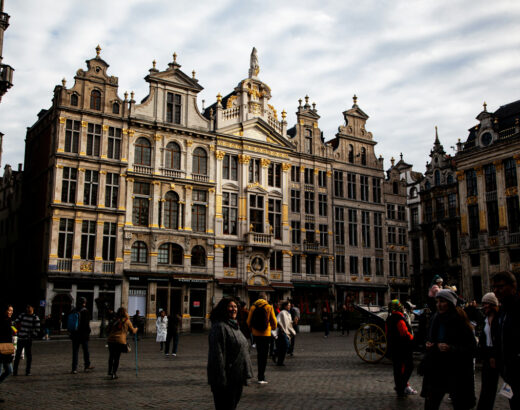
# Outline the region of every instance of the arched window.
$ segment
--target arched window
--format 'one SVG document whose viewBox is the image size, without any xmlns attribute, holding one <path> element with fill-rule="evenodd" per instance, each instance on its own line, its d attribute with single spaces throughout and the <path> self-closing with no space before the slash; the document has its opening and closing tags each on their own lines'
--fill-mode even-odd
<svg viewBox="0 0 520 410">
<path fill-rule="evenodd" d="M 72 94 L 70 98 L 70 102 L 71 106 L 78 106 L 79 98 L 78 100 L 78 95 L 76 94 Z"/>
<path fill-rule="evenodd" d="M 118 102 L 114 102 L 112 106 L 112 113 L 115 114 L 119 114 L 120 112 L 120 106 Z"/>
<path fill-rule="evenodd" d="M 430 181 L 427 180 L 425 183 L 425 189 L 428 190 L 431 188 L 431 185 Z"/>
<path fill-rule="evenodd" d="M 165 196 L 164 209 L 164 224 L 165 228 L 170 229 L 178 229 L 179 215 L 179 198 L 177 194 L 173 191 L 169 191 Z"/>
<path fill-rule="evenodd" d="M 204 149 L 203 149 L 199 147 L 194 150 L 193 155 L 193 162 L 192 173 L 202 175 L 207 175 L 207 155 Z"/>
<path fill-rule="evenodd" d="M 436 170 L 434 174 L 434 184 L 435 186 L 439 186 L 441 182 L 440 170 Z"/>
<path fill-rule="evenodd" d="M 349 144 L 348 156 L 348 160 L 350 163 L 354 163 L 354 152 L 353 145 Z"/>
<path fill-rule="evenodd" d="M 176 244 L 172 243 L 165 243 L 159 247 L 158 252 L 158 264 L 183 265 L 183 251 L 182 247 Z"/>
<path fill-rule="evenodd" d="M 93 90 L 91 93 L 90 100 L 90 108 L 96 110 L 101 110 L 101 92 L 97 90 Z"/>
<path fill-rule="evenodd" d="M 206 265 L 206 257 L 205 250 L 202 246 L 198 245 L 197 245 L 193 247 L 191 254 L 191 264 L 192 266 L 205 267 Z"/>
<path fill-rule="evenodd" d="M 134 163 L 138 165 L 142 165 L 149 166 L 151 165 L 151 143 L 145 138 L 141 137 L 136 140 L 135 146 L 135 150 Z"/>
<path fill-rule="evenodd" d="M 367 163 L 366 150 L 363 146 L 361 149 L 361 163 L 362 165 L 366 165 Z"/>
<path fill-rule="evenodd" d="M 165 168 L 171 169 L 175 169 L 177 170 L 181 168 L 181 152 L 180 148 L 178 144 L 174 142 L 171 142 L 167 144 L 165 151 Z"/>
<path fill-rule="evenodd" d="M 452 173 L 451 175 L 450 173 L 447 177 L 447 184 L 452 184 L 454 182 L 453 177 Z"/>
<path fill-rule="evenodd" d="M 145 243 L 141 241 L 137 241 L 132 245 L 131 252 L 131 262 L 134 263 L 147 263 L 147 247 Z"/>
<path fill-rule="evenodd" d="M 411 188 L 410 193 L 410 197 L 413 198 L 417 197 L 417 189 L 415 188 Z"/>
</svg>

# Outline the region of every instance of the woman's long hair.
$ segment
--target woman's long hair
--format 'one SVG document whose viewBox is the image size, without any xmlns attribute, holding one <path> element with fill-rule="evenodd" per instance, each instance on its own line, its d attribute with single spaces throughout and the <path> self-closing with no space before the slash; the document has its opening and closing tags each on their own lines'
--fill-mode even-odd
<svg viewBox="0 0 520 410">
<path fill-rule="evenodd" d="M 218 322 L 225 321 L 228 319 L 228 313 L 227 308 L 230 302 L 234 302 L 238 308 L 239 304 L 235 298 L 231 297 L 223 297 L 219 302 L 212 310 L 210 314 L 210 319 L 213 324 Z"/>
<path fill-rule="evenodd" d="M 127 312 L 125 308 L 124 307 L 120 307 L 117 311 L 115 318 L 115 321 L 112 327 L 112 330 L 116 330 L 114 329 L 121 330 L 123 325 L 123 324 L 127 318 Z"/>
</svg>

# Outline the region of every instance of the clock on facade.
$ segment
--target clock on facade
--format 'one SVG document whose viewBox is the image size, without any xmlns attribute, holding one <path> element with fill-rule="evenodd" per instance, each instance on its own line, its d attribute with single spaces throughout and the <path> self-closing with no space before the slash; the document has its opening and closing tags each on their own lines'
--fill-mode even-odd
<svg viewBox="0 0 520 410">
<path fill-rule="evenodd" d="M 481 137 L 481 142 L 483 146 L 488 146 L 492 141 L 492 137 L 490 133 L 489 132 L 485 132 Z"/>
</svg>

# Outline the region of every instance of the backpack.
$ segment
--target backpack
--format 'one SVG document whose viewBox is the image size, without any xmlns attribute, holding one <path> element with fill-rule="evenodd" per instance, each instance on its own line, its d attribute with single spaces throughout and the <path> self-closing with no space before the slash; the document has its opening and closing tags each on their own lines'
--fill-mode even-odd
<svg viewBox="0 0 520 410">
<path fill-rule="evenodd" d="M 268 327 L 268 325 L 269 319 L 267 310 L 265 308 L 266 304 L 262 306 L 255 306 L 255 308 L 252 315 L 251 324 L 252 328 L 253 328 L 259 331 L 265 331 Z"/>
<path fill-rule="evenodd" d="M 67 330 L 72 333 L 77 331 L 79 326 L 79 313 L 77 310 L 73 310 L 68 316 L 67 321 Z"/>
</svg>

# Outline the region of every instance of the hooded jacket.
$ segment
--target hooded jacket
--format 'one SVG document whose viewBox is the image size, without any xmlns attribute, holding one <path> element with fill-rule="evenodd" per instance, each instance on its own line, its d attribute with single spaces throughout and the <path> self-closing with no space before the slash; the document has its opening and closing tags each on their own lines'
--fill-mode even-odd
<svg viewBox="0 0 520 410">
<path fill-rule="evenodd" d="M 250 310 L 248 315 L 247 324 L 252 331 L 253 336 L 271 336 L 271 330 L 277 329 L 277 322 L 274 311 L 273 306 L 269 305 L 267 301 L 263 299 L 258 299 L 253 305 Z M 259 330 L 252 327 L 252 319 L 254 311 L 258 307 L 262 307 L 266 310 L 268 318 L 269 318 L 267 328 L 264 330 Z"/>
</svg>

